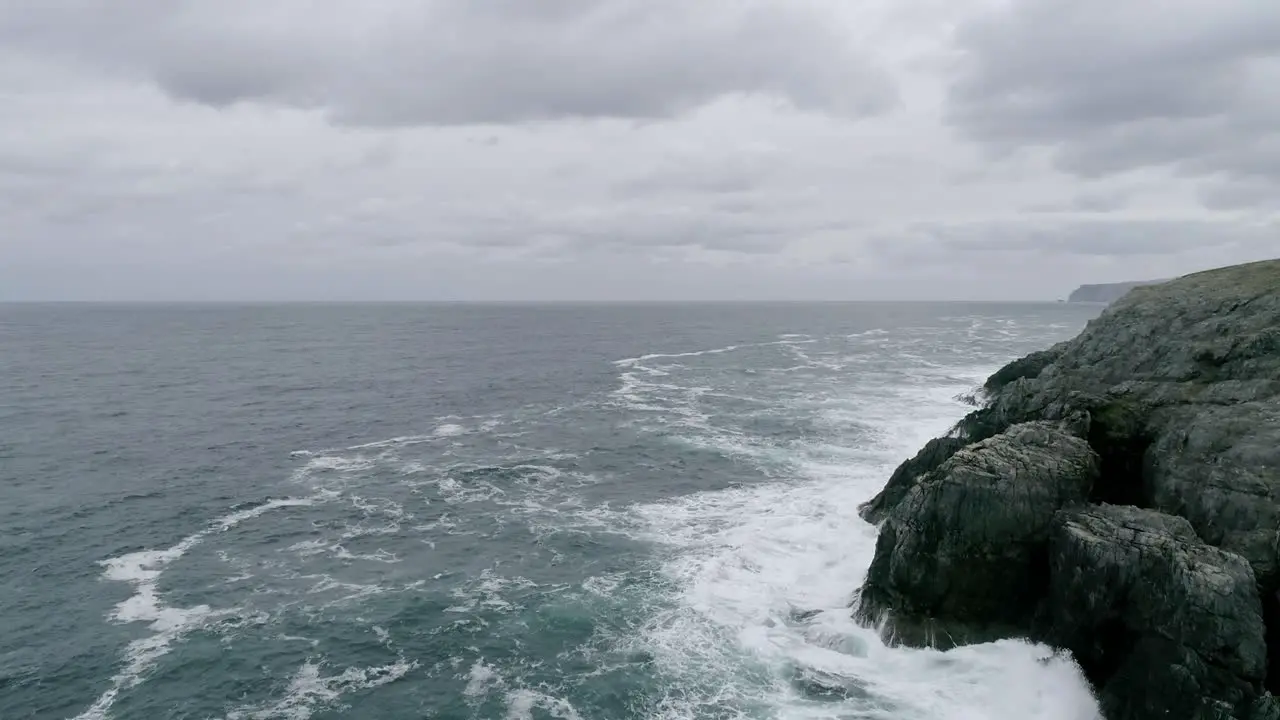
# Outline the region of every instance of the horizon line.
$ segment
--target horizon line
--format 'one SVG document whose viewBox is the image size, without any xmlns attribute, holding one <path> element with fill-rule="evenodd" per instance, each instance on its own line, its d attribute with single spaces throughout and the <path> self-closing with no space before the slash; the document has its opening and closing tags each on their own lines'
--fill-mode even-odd
<svg viewBox="0 0 1280 720">
<path fill-rule="evenodd" d="M 761 304 L 896 304 L 957 303 L 983 304 L 1000 303 L 1091 305 L 1100 303 L 1088 301 L 1070 301 L 1066 299 L 959 298 L 919 299 L 866 298 L 850 299 L 763 298 L 759 299 L 474 299 L 247 299 L 0 299 L 0 305 L 334 305 L 338 304 L 347 305 L 675 305 L 679 304 L 734 305 Z"/>
</svg>

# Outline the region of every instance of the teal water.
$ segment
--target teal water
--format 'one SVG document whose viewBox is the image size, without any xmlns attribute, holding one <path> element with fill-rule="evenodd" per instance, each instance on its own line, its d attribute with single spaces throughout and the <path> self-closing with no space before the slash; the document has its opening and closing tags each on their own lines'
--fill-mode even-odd
<svg viewBox="0 0 1280 720">
<path fill-rule="evenodd" d="M 410 305 L 151 306 L 12 305 L 0 313 L 0 718 L 152 719 L 463 718 L 1093 718 L 1097 712 L 1073 665 L 1029 644 L 1001 643 L 943 653 L 889 649 L 849 619 L 848 605 L 874 550 L 875 530 L 856 517 L 856 505 L 879 489 L 894 465 L 967 411 L 961 398 L 1002 362 L 1075 334 L 1098 309 L 1068 305 L 831 304 L 594 306 Z"/>
</svg>

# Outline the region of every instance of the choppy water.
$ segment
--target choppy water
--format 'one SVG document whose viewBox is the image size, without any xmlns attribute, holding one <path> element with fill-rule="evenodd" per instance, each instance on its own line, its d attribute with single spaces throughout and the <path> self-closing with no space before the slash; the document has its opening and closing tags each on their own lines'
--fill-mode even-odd
<svg viewBox="0 0 1280 720">
<path fill-rule="evenodd" d="M 848 603 L 871 558 L 876 531 L 856 517 L 856 506 L 879 489 L 894 465 L 966 411 L 959 399 L 1003 361 L 1076 333 L 1097 309 L 1066 305 L 727 305 L 723 306 L 0 306 L 0 681 L 0 718 L 224 718 L 236 720 L 326 718 L 958 718 L 1087 720 L 1096 712 L 1076 669 L 1041 648 L 1010 642 L 939 652 L 889 649 L 850 620 Z"/>
</svg>

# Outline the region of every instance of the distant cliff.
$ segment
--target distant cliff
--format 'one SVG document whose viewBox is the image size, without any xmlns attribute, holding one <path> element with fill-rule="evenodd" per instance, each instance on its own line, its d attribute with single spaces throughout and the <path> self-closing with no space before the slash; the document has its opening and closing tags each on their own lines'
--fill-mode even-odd
<svg viewBox="0 0 1280 720">
<path fill-rule="evenodd" d="M 905 645 L 948 646 L 1008 637 L 1031 637 L 1070 652 L 1093 685 L 1107 720 L 1280 720 L 1280 645 L 1280 259 L 1204 272 L 1127 292 L 1074 339 L 1014 362 L 988 379 L 985 404 L 896 470 L 883 491 L 860 509 L 865 518 L 881 525 L 875 556 L 855 604 L 857 616 Z"/>
<path fill-rule="evenodd" d="M 1069 302 L 1093 302 L 1110 303 L 1118 300 L 1134 288 L 1147 285 L 1158 284 L 1163 280 L 1150 281 L 1130 282 L 1106 284 L 1089 284 L 1081 286 L 1071 293 L 1068 299 Z"/>
</svg>

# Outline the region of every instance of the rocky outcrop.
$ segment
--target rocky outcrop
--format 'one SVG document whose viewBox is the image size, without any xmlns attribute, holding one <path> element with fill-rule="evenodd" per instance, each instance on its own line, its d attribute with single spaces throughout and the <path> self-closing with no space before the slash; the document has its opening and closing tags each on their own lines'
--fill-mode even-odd
<svg viewBox="0 0 1280 720">
<path fill-rule="evenodd" d="M 868 622 L 881 620 L 898 643 L 949 644 L 1003 635 L 1039 638 L 1073 651 L 1097 688 L 1109 719 L 1167 717 L 1263 718 L 1277 710 L 1266 690 L 1280 687 L 1280 260 L 1204 272 L 1157 285 L 1136 287 L 1098 316 L 1077 338 L 1010 364 L 987 380 L 984 404 L 902 466 L 879 495 L 861 508 L 864 518 L 883 524 L 876 556 L 860 594 L 857 613 Z"/>
<path fill-rule="evenodd" d="M 1086 442 L 1051 423 L 1026 423 L 960 451 L 917 481 L 891 510 L 878 537 L 876 554 L 861 595 L 860 611 L 867 620 L 890 620 L 897 636 L 912 643 L 947 644 L 996 637 L 1029 622 L 1048 582 L 1046 564 L 1048 539 L 1055 514 L 1062 508 L 1084 505 L 1098 471 L 1098 459 Z"/>
<path fill-rule="evenodd" d="M 986 393 L 991 394 L 996 393 L 1011 383 L 1023 379 L 1036 379 L 1049 366 L 1059 358 L 1065 349 L 1065 344 L 1061 344 L 1047 350 L 1034 352 L 1020 359 L 1013 361 L 993 374 L 985 383 L 983 388 Z"/>
<path fill-rule="evenodd" d="M 861 515 L 870 522 L 878 523 L 886 518 L 890 510 L 897 506 L 916 483 L 920 477 L 938 468 L 969 443 L 957 438 L 946 437 L 930 440 L 915 457 L 905 462 L 897 468 L 882 491 L 874 498 L 860 508 Z"/>
<path fill-rule="evenodd" d="M 1184 518 L 1126 506 L 1103 506 L 1058 515 L 1049 545 L 1049 586 L 1042 613 L 1047 626 L 1036 634 L 1072 652 L 1087 676 L 1096 681 L 1100 703 L 1109 718 L 1176 717 L 1211 717 L 1227 708 L 1226 717 L 1247 713 L 1267 672 L 1262 612 L 1252 568 L 1242 557 L 1204 544 Z"/>
</svg>

